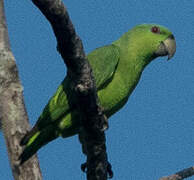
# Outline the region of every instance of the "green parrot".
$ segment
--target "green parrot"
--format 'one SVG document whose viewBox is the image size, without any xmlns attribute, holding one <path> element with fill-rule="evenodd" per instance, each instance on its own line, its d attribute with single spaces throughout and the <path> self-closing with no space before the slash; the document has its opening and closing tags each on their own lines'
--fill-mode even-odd
<svg viewBox="0 0 194 180">
<path fill-rule="evenodd" d="M 89 53 L 87 57 L 92 68 L 96 83 L 97 91 L 100 103 L 104 110 L 105 114 L 108 118 L 123 107 L 132 92 L 136 86 L 144 69 L 151 61 L 160 56 L 168 56 L 168 59 L 172 58 L 176 50 L 176 43 L 173 34 L 165 27 L 155 24 L 144 24 L 136 26 L 124 34 L 117 40 L 111 44 L 103 47 L 98 48 L 90 53 Z M 51 98 L 40 116 L 34 127 L 21 139 L 21 145 L 25 146 L 24 150 L 19 159 L 21 164 L 30 158 L 34 154 L 44 145 L 60 136 L 64 138 L 78 134 L 81 126 L 81 115 L 75 107 L 76 102 L 73 97 L 70 87 L 70 80 L 67 75 L 59 86 L 55 94 Z"/>
</svg>

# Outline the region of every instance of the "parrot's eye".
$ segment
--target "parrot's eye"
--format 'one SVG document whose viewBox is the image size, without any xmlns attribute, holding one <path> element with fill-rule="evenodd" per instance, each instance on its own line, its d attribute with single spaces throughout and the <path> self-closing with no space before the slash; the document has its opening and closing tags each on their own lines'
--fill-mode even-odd
<svg viewBox="0 0 194 180">
<path fill-rule="evenodd" d="M 156 26 L 154 26 L 151 28 L 151 32 L 159 34 L 160 32 L 160 28 Z"/>
</svg>

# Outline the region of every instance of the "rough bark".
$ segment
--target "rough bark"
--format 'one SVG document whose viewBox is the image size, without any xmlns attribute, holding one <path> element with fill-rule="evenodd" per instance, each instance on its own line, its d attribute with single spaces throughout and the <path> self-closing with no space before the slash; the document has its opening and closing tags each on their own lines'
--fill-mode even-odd
<svg viewBox="0 0 194 180">
<path fill-rule="evenodd" d="M 14 57 L 11 51 L 8 37 L 8 33 L 6 23 L 4 12 L 4 4 L 3 0 L 0 0 L 0 118 L 2 126 L 2 130 L 4 135 L 7 147 L 10 163 L 12 170 L 13 175 L 15 180 L 41 180 L 42 178 L 38 162 L 36 155 L 24 165 L 20 167 L 18 163 L 18 156 L 22 153 L 22 149 L 19 144 L 20 140 L 24 135 L 29 128 L 28 117 L 25 108 L 23 98 L 23 89 L 20 81 L 18 75 L 18 73 Z"/>
<path fill-rule="evenodd" d="M 57 40 L 57 48 L 61 55 L 67 67 L 68 71 L 68 75 L 71 79 L 72 85 L 72 89 L 77 99 L 77 107 L 83 115 L 83 128 L 81 137 L 81 141 L 84 148 L 84 152 L 87 156 L 87 180 L 107 180 L 107 170 L 108 166 L 105 142 L 105 136 L 104 131 L 107 127 L 107 122 L 106 118 L 103 113 L 102 108 L 100 108 L 98 101 L 94 79 L 92 73 L 92 71 L 84 52 L 82 43 L 80 39 L 76 33 L 72 23 L 65 7 L 61 0 L 31 0 L 36 5 L 49 21 L 52 27 Z"/>
<path fill-rule="evenodd" d="M 194 175 L 194 167 L 190 167 L 190 168 L 185 169 L 178 172 L 172 175 L 160 178 L 159 180 L 182 180 L 190 177 Z"/>
</svg>

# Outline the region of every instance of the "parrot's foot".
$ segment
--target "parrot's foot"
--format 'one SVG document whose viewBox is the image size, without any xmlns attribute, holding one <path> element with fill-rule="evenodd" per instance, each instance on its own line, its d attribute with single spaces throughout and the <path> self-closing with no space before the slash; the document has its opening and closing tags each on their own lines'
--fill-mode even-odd
<svg viewBox="0 0 194 180">
<path fill-rule="evenodd" d="M 113 173 L 111 164 L 108 162 L 107 167 L 108 178 L 110 179 L 113 178 Z M 81 163 L 81 170 L 86 173 L 87 171 L 87 163 L 83 163 L 82 165 Z"/>
<path fill-rule="evenodd" d="M 83 163 L 82 165 L 81 163 L 81 170 L 86 173 L 87 163 Z"/>
</svg>

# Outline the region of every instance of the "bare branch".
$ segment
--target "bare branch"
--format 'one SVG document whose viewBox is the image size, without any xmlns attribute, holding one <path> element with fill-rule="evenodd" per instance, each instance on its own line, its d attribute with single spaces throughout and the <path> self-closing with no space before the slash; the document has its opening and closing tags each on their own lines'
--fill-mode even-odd
<svg viewBox="0 0 194 180">
<path fill-rule="evenodd" d="M 20 168 L 17 160 L 22 151 L 22 149 L 19 144 L 20 140 L 24 135 L 29 128 L 28 119 L 23 100 L 23 89 L 20 81 L 18 75 L 18 73 L 14 57 L 10 49 L 7 29 L 5 17 L 4 12 L 4 4 L 2 0 L 0 2 L 0 118 L 2 126 L 2 129 L 5 139 L 13 175 L 15 180 L 41 180 L 42 178 L 38 162 L 36 155 L 23 166 Z"/>
<path fill-rule="evenodd" d="M 87 176 L 89 180 L 103 180 L 107 179 L 107 170 L 108 166 L 105 142 L 105 136 L 104 131 L 107 127 L 107 120 L 102 110 L 99 105 L 95 83 L 91 68 L 84 52 L 82 43 L 80 39 L 76 33 L 72 23 L 65 7 L 61 0 L 31 0 L 40 10 L 45 16 L 51 24 L 57 40 L 58 46 L 57 48 L 61 55 L 68 69 L 68 75 L 71 79 L 72 85 L 72 89 L 77 99 L 77 107 L 83 115 L 83 119 L 82 121 L 84 129 L 81 133 L 81 142 L 84 148 L 83 152 L 84 151 L 87 155 Z"/>
<path fill-rule="evenodd" d="M 190 167 L 190 168 L 185 169 L 178 172 L 172 175 L 165 177 L 160 178 L 159 180 L 181 180 L 185 179 L 194 175 L 194 167 Z"/>
</svg>

